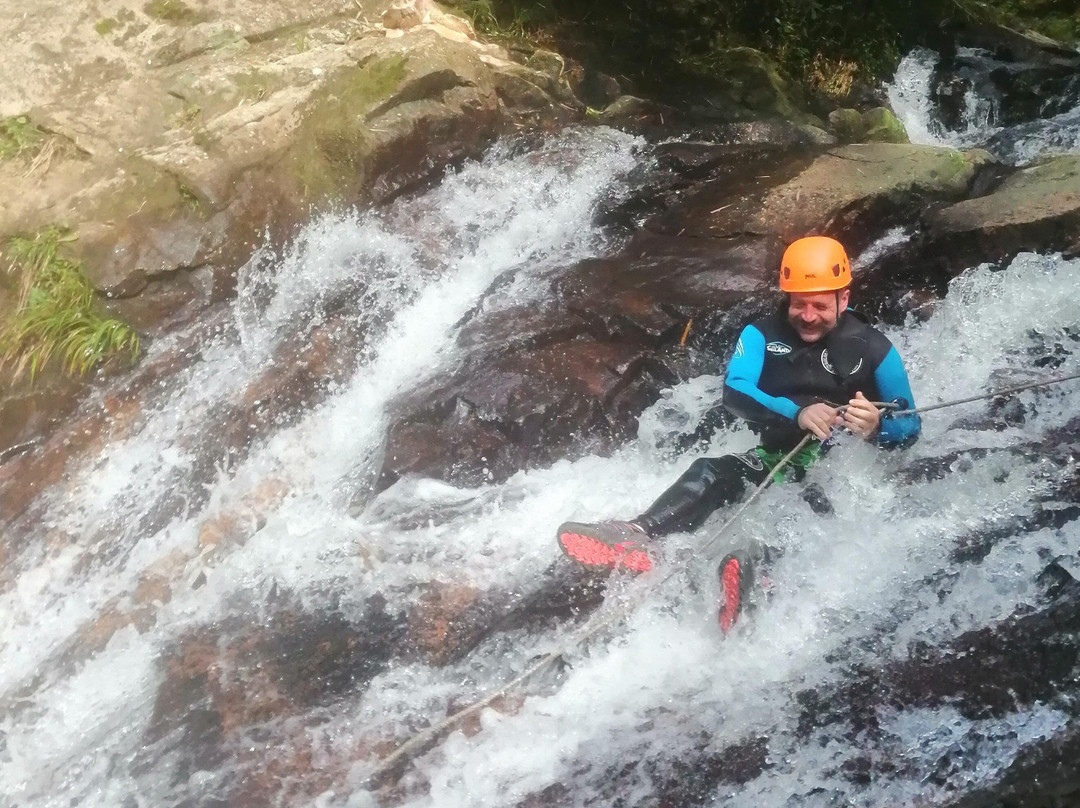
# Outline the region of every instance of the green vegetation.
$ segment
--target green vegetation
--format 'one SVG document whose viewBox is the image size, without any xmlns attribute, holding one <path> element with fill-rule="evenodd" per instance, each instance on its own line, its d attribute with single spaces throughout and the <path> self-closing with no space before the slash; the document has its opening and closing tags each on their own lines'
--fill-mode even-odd
<svg viewBox="0 0 1080 808">
<path fill-rule="evenodd" d="M 202 199 L 189 187 L 182 182 L 178 184 L 178 191 L 186 207 L 201 218 L 206 218 L 206 213 Z"/>
<path fill-rule="evenodd" d="M 969 0 L 977 9 L 990 12 L 999 22 L 1014 28 L 1024 29 L 1029 27 L 1045 35 L 1065 42 L 1074 44 L 1080 41 L 1080 3 L 1063 0 L 989 0 L 987 7 Z"/>
<path fill-rule="evenodd" d="M 139 335 L 124 323 L 99 313 L 94 305 L 93 290 L 77 263 L 61 256 L 61 245 L 74 239 L 70 232 L 52 226 L 32 237 L 17 237 L 9 240 L 4 251 L 8 260 L 7 272 L 20 275 L 20 293 L 16 311 L 0 330 L 0 365 L 12 366 L 17 377 L 28 371 L 32 381 L 54 357 L 61 361 L 66 372 L 81 375 L 113 357 L 129 356 L 133 361 L 139 352 Z"/>
<path fill-rule="evenodd" d="M 506 3 L 499 0 L 461 0 L 455 5 L 470 18 L 477 31 L 487 36 L 506 38 L 524 38 L 536 33 L 541 27 L 557 22 L 559 16 L 554 5 L 547 0 L 510 0 Z"/>
<path fill-rule="evenodd" d="M 94 27 L 95 32 L 102 36 L 106 36 L 114 31 L 119 24 L 118 20 L 110 17 L 99 20 Z"/>
<path fill-rule="evenodd" d="M 200 13 L 188 6 L 181 0 L 151 0 L 143 6 L 144 12 L 150 17 L 173 24 L 186 24 L 198 22 L 202 17 Z"/>
<path fill-rule="evenodd" d="M 1080 18 L 1073 0 L 880 0 L 589 0 L 458 0 L 453 4 L 470 17 L 479 31 L 493 37 L 527 38 L 626 77 L 654 90 L 669 90 L 685 81 L 710 83 L 732 66 L 727 64 L 734 49 L 749 47 L 762 51 L 792 76 L 834 98 L 843 97 L 857 80 L 876 80 L 890 75 L 903 53 L 916 44 L 939 46 L 951 23 L 970 18 L 994 20 L 1017 27 L 1033 27 L 1050 35 L 1074 39 Z"/>
<path fill-rule="evenodd" d="M 0 159 L 18 157 L 29 152 L 35 152 L 43 143 L 45 139 L 45 133 L 31 122 L 28 116 L 23 115 L 0 119 Z"/>
<path fill-rule="evenodd" d="M 370 61 L 362 65 L 339 70 L 330 76 L 309 100 L 305 117 L 296 137 L 293 152 L 298 178 L 308 199 L 324 201 L 338 199 L 347 189 L 361 186 L 371 157 L 374 137 L 364 117 L 380 104 L 391 98 L 401 85 L 407 73 L 406 58 L 399 55 Z"/>
</svg>

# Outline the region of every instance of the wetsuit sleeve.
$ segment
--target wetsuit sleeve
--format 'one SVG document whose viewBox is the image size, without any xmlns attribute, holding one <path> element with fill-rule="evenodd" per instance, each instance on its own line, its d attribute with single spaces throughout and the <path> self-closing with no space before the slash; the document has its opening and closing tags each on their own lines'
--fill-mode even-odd
<svg viewBox="0 0 1080 808">
<path fill-rule="evenodd" d="M 770 396 L 757 387 L 764 364 L 766 343 L 763 333 L 753 325 L 745 326 L 740 336 L 733 356 L 729 364 L 723 394 L 723 405 L 736 415 L 751 422 L 764 424 L 781 423 L 789 424 L 796 418 L 799 408 L 795 402 L 787 398 Z"/>
<path fill-rule="evenodd" d="M 914 408 L 915 404 L 907 375 L 900 356 L 893 346 L 875 370 L 874 378 L 883 401 L 898 401 L 904 409 Z M 887 414 L 882 418 L 878 440 L 880 445 L 889 446 L 913 442 L 921 431 L 921 418 L 916 414 L 897 417 L 892 417 Z"/>
</svg>

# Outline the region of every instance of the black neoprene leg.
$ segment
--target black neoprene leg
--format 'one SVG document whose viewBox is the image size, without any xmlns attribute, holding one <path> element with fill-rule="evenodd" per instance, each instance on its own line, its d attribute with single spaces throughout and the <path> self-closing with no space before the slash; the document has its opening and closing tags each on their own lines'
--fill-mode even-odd
<svg viewBox="0 0 1080 808">
<path fill-rule="evenodd" d="M 755 455 L 726 455 L 718 458 L 702 458 L 693 462 L 687 471 L 640 516 L 635 521 L 653 538 L 680 531 L 690 531 L 701 525 L 715 509 L 738 501 L 744 494 L 749 484 L 758 485 L 768 473 Z"/>
</svg>

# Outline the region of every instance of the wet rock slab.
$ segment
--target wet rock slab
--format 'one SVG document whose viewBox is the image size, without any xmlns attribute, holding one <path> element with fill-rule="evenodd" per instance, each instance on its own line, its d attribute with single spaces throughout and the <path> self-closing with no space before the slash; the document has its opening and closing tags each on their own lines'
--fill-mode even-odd
<svg viewBox="0 0 1080 808">
<path fill-rule="evenodd" d="M 1034 248 L 1045 251 L 1058 251 L 1070 248 L 1080 234 L 1080 155 L 1060 155 L 1049 157 L 1016 171 L 990 194 L 963 201 L 930 214 L 927 220 L 927 237 L 935 249 L 947 256 L 954 266 L 960 267 L 983 261 L 997 262 L 1009 259 L 1021 251 Z"/>
<path fill-rule="evenodd" d="M 461 367 L 414 392 L 396 405 L 396 415 L 388 433 L 379 487 L 385 487 L 405 475 L 426 475 L 468 486 L 505 478 L 520 468 L 548 464 L 560 458 L 609 452 L 636 433 L 637 416 L 676 380 L 699 373 L 711 358 L 679 343 L 692 335 L 695 346 L 703 334 L 721 342 L 734 336 L 737 317 L 716 317 L 715 312 L 733 312 L 764 283 L 760 270 L 766 242 L 756 239 L 737 241 L 683 238 L 644 232 L 613 257 L 585 261 L 551 278 L 549 295 L 535 306 L 516 306 L 476 312 L 460 333 L 459 343 L 465 356 Z"/>
</svg>

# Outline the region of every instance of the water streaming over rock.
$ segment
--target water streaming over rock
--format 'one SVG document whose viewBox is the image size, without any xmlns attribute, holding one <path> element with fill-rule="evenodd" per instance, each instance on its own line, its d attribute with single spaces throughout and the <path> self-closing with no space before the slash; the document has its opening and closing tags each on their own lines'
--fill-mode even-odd
<svg viewBox="0 0 1080 808">
<path fill-rule="evenodd" d="M 611 581 L 608 602 L 645 597 L 624 624 L 567 653 L 569 667 L 540 679 L 420 757 L 396 785 L 379 788 L 364 779 L 376 761 L 415 730 L 508 680 L 539 654 L 566 644 L 574 621 L 494 632 L 458 658 L 398 651 L 410 610 L 432 580 L 448 598 L 504 592 L 503 606 L 527 600 L 557 556 L 552 533 L 561 520 L 638 513 L 698 455 L 747 449 L 754 438 L 744 427 L 718 432 L 708 448 L 677 456 L 669 447 L 717 400 L 721 370 L 674 387 L 642 417 L 638 437 L 609 457 L 590 456 L 517 473 L 503 484 L 464 489 L 408 477 L 378 493 L 372 488 L 389 407 L 440 369 L 456 364 L 456 330 L 477 308 L 529 301 L 541 292 L 531 279 L 614 247 L 592 220 L 598 203 L 623 193 L 624 178 L 644 159 L 634 138 L 602 129 L 564 134 L 535 149 L 499 147 L 483 162 L 449 175 L 436 190 L 383 211 L 318 220 L 283 255 L 260 253 L 247 268 L 228 322 L 198 346 L 198 358 L 167 383 L 127 437 L 90 457 L 15 527 L 25 532 L 0 601 L 0 804 L 27 806 L 287 805 L 292 806 L 729 805 L 948 803 L 954 794 L 994 782 L 1026 747 L 1059 733 L 1076 709 L 1069 696 L 1024 697 L 983 715 L 964 707 L 962 693 L 904 696 L 913 659 L 1042 602 L 1037 578 L 1051 559 L 1076 571 L 1077 522 L 1009 533 L 1008 525 L 1036 514 L 1075 467 L 1038 449 L 1076 416 L 1080 393 L 1075 387 L 1023 393 L 1006 425 L 977 403 L 926 418 L 924 439 L 907 453 L 882 453 L 849 439 L 810 472 L 835 505 L 833 516 L 816 516 L 792 486 L 772 489 L 717 550 L 758 536 L 781 548 L 769 604 L 726 641 L 716 628 L 714 561 L 681 552 L 700 544 L 717 522 L 666 543 L 661 568 L 685 563 L 686 571 L 657 589 L 647 579 Z M 1012 372 L 1026 379 L 1049 371 L 1032 363 L 1050 352 L 1058 372 L 1079 372 L 1080 261 L 1025 254 L 1002 271 L 978 268 L 959 276 L 928 319 L 893 331 L 921 403 L 987 390 Z M 356 360 L 312 405 L 276 415 L 250 445 L 221 447 L 216 413 L 246 396 L 279 350 L 323 331 L 328 339 L 354 339 Z M 957 544 L 1004 527 L 974 560 L 957 560 Z M 956 450 L 938 475 L 910 470 Z M 904 236 L 894 231 L 875 248 L 887 250 Z M 145 590 L 160 578 L 171 581 L 167 592 Z"/>
<path fill-rule="evenodd" d="M 1034 66 L 1001 62 L 985 51 L 960 47 L 946 74 L 940 76 L 941 56 L 932 50 L 918 47 L 901 61 L 893 80 L 886 88 L 890 103 L 905 126 L 913 143 L 961 148 L 984 147 L 1004 162 L 1024 165 L 1047 153 L 1080 151 L 1080 107 L 1077 103 L 1077 78 L 1067 80 L 1059 92 L 1043 99 L 1038 120 L 1006 121 L 1002 107 L 1005 94 L 992 78 Z"/>
</svg>

